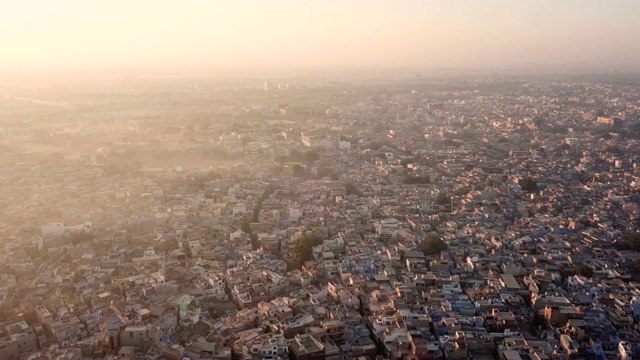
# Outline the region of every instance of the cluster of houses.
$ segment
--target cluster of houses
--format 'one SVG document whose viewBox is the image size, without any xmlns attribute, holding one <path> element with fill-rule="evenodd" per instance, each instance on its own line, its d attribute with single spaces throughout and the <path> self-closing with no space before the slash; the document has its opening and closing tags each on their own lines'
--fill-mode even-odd
<svg viewBox="0 0 640 360">
<path fill-rule="evenodd" d="M 2 176 L 16 187 L 4 200 L 0 287 L 0 359 L 346 360 L 351 359 L 431 360 L 436 359 L 640 359 L 640 254 L 622 241 L 636 231 L 639 223 L 640 175 L 637 168 L 639 140 L 630 135 L 638 125 L 638 93 L 622 102 L 602 85 L 528 83 L 516 92 L 496 90 L 488 96 L 465 90 L 446 93 L 411 91 L 364 98 L 326 112 L 322 121 L 313 124 L 278 120 L 256 123 L 250 143 L 235 134 L 220 136 L 215 143 L 246 156 L 242 164 L 216 169 L 164 168 L 104 177 L 102 159 L 84 156 L 16 165 L 18 169 Z M 429 246 L 435 241 L 445 244 L 435 250 Z"/>
</svg>

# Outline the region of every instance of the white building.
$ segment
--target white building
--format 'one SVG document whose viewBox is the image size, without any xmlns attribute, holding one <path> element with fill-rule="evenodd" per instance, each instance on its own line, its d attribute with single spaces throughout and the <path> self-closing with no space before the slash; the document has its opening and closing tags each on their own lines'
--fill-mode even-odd
<svg viewBox="0 0 640 360">
<path fill-rule="evenodd" d="M 296 221 L 301 217 L 303 216 L 303 211 L 299 206 L 298 204 L 291 204 L 289 207 L 289 220 Z"/>
<path fill-rule="evenodd" d="M 41 235 L 45 237 L 60 237 L 64 235 L 65 231 L 64 221 L 60 220 L 56 220 L 45 224 L 41 226 Z"/>
<path fill-rule="evenodd" d="M 145 262 L 150 262 L 157 261 L 161 260 L 161 257 L 157 255 L 153 249 L 147 249 L 142 257 L 132 259 L 134 263 Z"/>
<path fill-rule="evenodd" d="M 347 141 L 342 141 L 341 139 L 338 144 L 338 148 L 342 150 L 350 150 L 351 148 L 351 143 Z"/>
<path fill-rule="evenodd" d="M 83 223 L 78 225 L 66 226 L 64 231 L 67 233 L 88 232 L 92 231 L 93 227 L 92 222 L 88 221 L 83 222 Z"/>
<path fill-rule="evenodd" d="M 618 353 L 620 357 L 621 360 L 631 360 L 633 354 L 631 346 L 628 342 L 624 341 L 621 341 L 618 346 Z"/>
</svg>

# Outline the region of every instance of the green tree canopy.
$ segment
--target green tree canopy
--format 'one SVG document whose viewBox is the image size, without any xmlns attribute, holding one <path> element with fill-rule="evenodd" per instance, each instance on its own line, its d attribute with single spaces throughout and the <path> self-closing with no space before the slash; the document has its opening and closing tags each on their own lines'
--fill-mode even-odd
<svg viewBox="0 0 640 360">
<path fill-rule="evenodd" d="M 442 239 L 435 235 L 429 234 L 425 238 L 420 244 L 421 248 L 425 255 L 439 255 L 442 251 L 446 251 L 448 248 L 448 244 Z"/>
<path fill-rule="evenodd" d="M 296 177 L 304 177 L 305 175 L 305 168 L 302 166 L 298 164 L 296 164 L 292 166 L 293 175 Z"/>
<path fill-rule="evenodd" d="M 538 190 L 538 188 L 537 181 L 533 179 L 530 177 L 525 177 L 521 179 L 519 179 L 518 183 L 524 191 L 533 192 Z"/>
<path fill-rule="evenodd" d="M 133 158 L 110 158 L 105 162 L 103 170 L 106 176 L 114 175 L 127 174 L 137 170 L 142 167 L 140 160 Z"/>
<path fill-rule="evenodd" d="M 407 184 L 430 184 L 430 177 L 425 175 L 423 176 L 412 176 L 408 175 L 404 177 L 404 183 Z"/>
<path fill-rule="evenodd" d="M 70 238 L 71 243 L 75 245 L 89 241 L 93 240 L 93 235 L 90 233 L 84 231 L 81 231 L 77 232 L 71 233 Z"/>
<path fill-rule="evenodd" d="M 313 247 L 322 244 L 322 242 L 317 236 L 310 234 L 305 234 L 298 239 L 294 248 L 293 254 L 295 258 L 299 265 L 305 264 L 304 262 L 313 259 Z"/>
<path fill-rule="evenodd" d="M 202 148 L 202 153 L 204 157 L 211 158 L 220 159 L 225 160 L 234 158 L 234 155 L 227 150 L 224 146 L 215 144 L 208 144 Z"/>
<path fill-rule="evenodd" d="M 435 203 L 439 205 L 446 205 L 450 204 L 451 200 L 450 196 L 449 196 L 445 193 L 440 192 L 436 197 L 435 202 Z"/>
<path fill-rule="evenodd" d="M 200 180 L 203 182 L 207 182 L 223 178 L 223 177 L 219 172 L 212 170 L 204 174 L 200 175 Z"/>
<path fill-rule="evenodd" d="M 630 250 L 640 251 L 640 232 L 634 231 L 635 232 L 630 232 L 622 236 L 622 238 L 618 241 L 617 246 L 620 249 L 625 250 L 632 249 Z"/>
<path fill-rule="evenodd" d="M 336 172 L 329 168 L 323 166 L 319 166 L 317 170 L 317 179 L 321 179 L 325 177 L 329 177 L 333 180 L 335 181 L 339 179 L 339 175 Z"/>
<path fill-rule="evenodd" d="M 289 151 L 288 160 L 289 161 L 295 162 L 299 162 L 303 160 L 303 158 L 302 153 L 294 149 L 293 149 Z"/>
<path fill-rule="evenodd" d="M 347 195 L 353 195 L 362 196 L 362 193 L 353 183 L 349 182 L 345 182 L 344 184 L 345 190 Z"/>
<path fill-rule="evenodd" d="M 309 163 L 319 159 L 319 154 L 314 150 L 307 150 L 302 154 L 302 158 L 304 162 Z"/>
<path fill-rule="evenodd" d="M 401 165 L 406 168 L 409 164 L 411 164 L 415 162 L 415 159 L 410 157 L 409 158 L 405 158 L 400 161 Z"/>
<path fill-rule="evenodd" d="M 580 264 L 575 267 L 575 274 L 589 278 L 590 278 L 594 275 L 594 271 L 591 267 L 586 264 Z"/>
</svg>

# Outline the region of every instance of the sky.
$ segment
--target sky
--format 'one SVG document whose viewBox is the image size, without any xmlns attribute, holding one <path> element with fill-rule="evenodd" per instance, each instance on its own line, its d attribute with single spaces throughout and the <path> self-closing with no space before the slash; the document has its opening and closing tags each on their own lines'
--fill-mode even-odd
<svg viewBox="0 0 640 360">
<path fill-rule="evenodd" d="M 207 69 L 294 68 L 340 67 L 353 68 L 427 68 L 431 67 L 496 68 L 532 64 L 562 65 L 585 64 L 603 68 L 640 68 L 640 0 L 541 0 L 535 1 L 513 0 L 386 0 L 257 0 L 11 0 L 0 0 L 0 70 L 9 71 L 135 68 Z"/>
</svg>

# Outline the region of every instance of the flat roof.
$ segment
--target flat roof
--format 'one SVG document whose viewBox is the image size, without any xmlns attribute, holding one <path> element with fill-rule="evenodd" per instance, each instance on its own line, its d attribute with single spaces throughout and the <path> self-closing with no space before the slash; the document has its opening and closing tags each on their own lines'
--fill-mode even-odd
<svg viewBox="0 0 640 360">
<path fill-rule="evenodd" d="M 512 350 L 506 350 L 502 352 L 502 357 L 506 360 L 522 360 L 522 359 L 518 351 Z"/>
<path fill-rule="evenodd" d="M 517 290 L 521 289 L 520 285 L 518 283 L 513 275 L 509 274 L 501 274 L 501 279 L 504 284 L 508 289 Z"/>
</svg>

